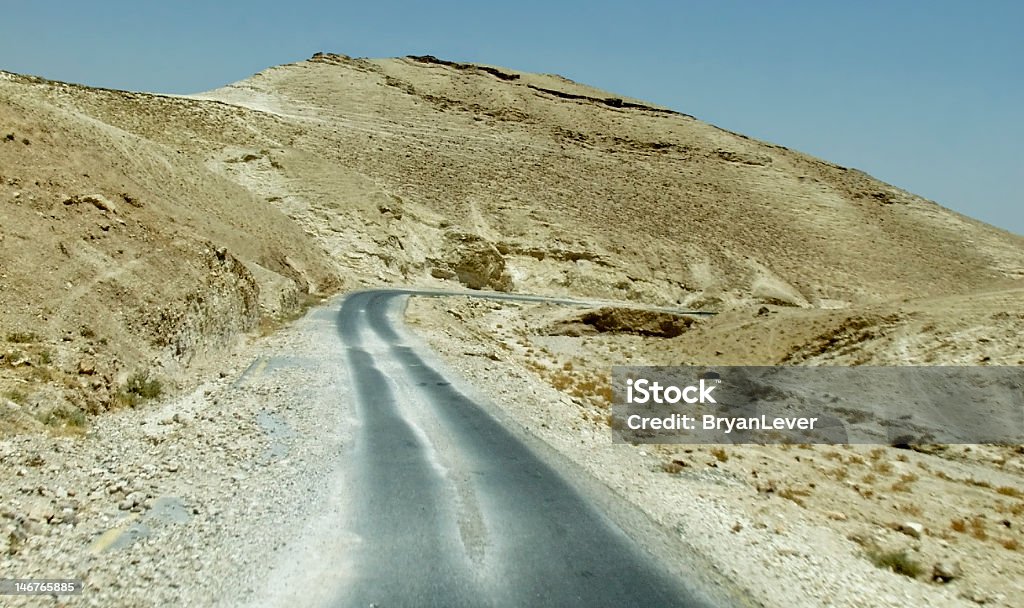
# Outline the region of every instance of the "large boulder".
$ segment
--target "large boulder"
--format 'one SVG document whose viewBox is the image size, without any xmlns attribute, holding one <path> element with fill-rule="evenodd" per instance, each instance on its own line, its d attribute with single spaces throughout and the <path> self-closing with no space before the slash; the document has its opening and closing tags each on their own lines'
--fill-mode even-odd
<svg viewBox="0 0 1024 608">
<path fill-rule="evenodd" d="M 459 232 L 450 232 L 445 235 L 445 249 L 442 260 L 431 260 L 435 264 L 431 274 L 436 277 L 454 277 L 463 285 L 473 290 L 490 289 L 509 292 L 512 288 L 512 280 L 506 269 L 505 259 L 493 243 L 477 235 Z"/>
</svg>

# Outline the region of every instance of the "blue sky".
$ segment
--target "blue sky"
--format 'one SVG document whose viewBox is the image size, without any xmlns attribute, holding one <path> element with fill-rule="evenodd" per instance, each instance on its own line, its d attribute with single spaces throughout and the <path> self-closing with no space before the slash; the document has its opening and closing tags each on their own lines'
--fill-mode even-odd
<svg viewBox="0 0 1024 608">
<path fill-rule="evenodd" d="M 332 2 L 307 0 L 228 2 L 40 2 L 0 0 L 0 69 L 101 86 L 178 93 L 203 91 L 247 76 L 267 66 L 304 59 L 318 50 L 373 57 L 431 54 L 448 59 L 489 63 L 528 71 L 553 72 L 618 93 L 666 105 L 728 129 L 795 148 L 868 173 L 961 212 L 1024 235 L 1024 3 L 992 1 L 786 2 L 574 2 L 473 3 L 438 0 L 430 2 Z"/>
</svg>

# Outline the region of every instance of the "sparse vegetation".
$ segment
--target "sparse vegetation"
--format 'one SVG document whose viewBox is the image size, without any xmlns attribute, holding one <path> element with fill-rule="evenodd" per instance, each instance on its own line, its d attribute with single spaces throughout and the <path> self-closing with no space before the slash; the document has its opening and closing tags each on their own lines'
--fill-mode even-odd
<svg viewBox="0 0 1024 608">
<path fill-rule="evenodd" d="M 55 377 L 53 371 L 48 367 L 40 367 L 36 366 L 30 368 L 28 375 L 29 379 L 36 382 L 43 382 L 43 383 L 52 381 Z"/>
<path fill-rule="evenodd" d="M 918 475 L 911 473 L 902 474 L 898 481 L 893 483 L 890 488 L 894 492 L 910 492 L 913 483 L 919 479 Z"/>
<path fill-rule="evenodd" d="M 12 389 L 4 393 L 4 397 L 15 403 L 19 405 L 23 405 L 27 402 L 28 398 L 27 394 L 21 391 L 16 389 Z"/>
<path fill-rule="evenodd" d="M 891 463 L 884 461 L 876 461 L 871 467 L 874 472 L 881 474 L 888 474 L 893 471 L 893 467 Z"/>
<path fill-rule="evenodd" d="M 900 511 L 916 517 L 919 517 L 923 515 L 923 511 L 919 505 L 915 504 L 902 504 L 897 507 Z"/>
<path fill-rule="evenodd" d="M 139 371 L 131 375 L 115 396 L 115 405 L 133 408 L 150 399 L 158 398 L 163 392 L 162 383 L 157 379 L 153 378 L 146 372 Z"/>
<path fill-rule="evenodd" d="M 271 316 L 264 316 L 260 318 L 258 327 L 260 335 L 265 337 L 272 334 L 282 327 L 305 316 L 309 309 L 321 302 L 321 298 L 314 294 L 304 293 L 299 296 L 299 300 L 294 308 L 287 312 L 279 315 Z"/>
<path fill-rule="evenodd" d="M 684 467 L 677 461 L 673 460 L 662 464 L 662 470 L 670 474 L 677 474 L 682 471 Z"/>
<path fill-rule="evenodd" d="M 810 496 L 811 492 L 808 490 L 790 487 L 788 488 L 783 488 L 777 492 L 778 495 L 793 502 L 802 507 L 805 506 L 804 498 Z"/>
<path fill-rule="evenodd" d="M 981 515 L 973 517 L 970 522 L 971 534 L 976 540 L 986 540 L 988 537 L 984 519 Z"/>
<path fill-rule="evenodd" d="M 871 562 L 877 567 L 890 570 L 896 573 L 912 578 L 918 578 L 923 574 L 924 570 L 922 566 L 907 555 L 906 551 L 900 550 L 883 550 L 876 547 L 866 549 L 866 555 Z"/>
<path fill-rule="evenodd" d="M 571 361 L 562 365 L 560 369 L 549 369 L 545 362 L 528 359 L 524 365 L 545 379 L 555 389 L 577 398 L 587 400 L 599 407 L 605 408 L 610 406 L 614 398 L 613 390 L 609 381 L 604 375 L 584 372 L 574 372 Z M 528 349 L 527 354 L 531 353 Z"/>
<path fill-rule="evenodd" d="M 838 481 L 842 481 L 846 479 L 848 475 L 848 471 L 846 467 L 838 467 L 831 470 L 826 474 L 830 477 Z"/>
<path fill-rule="evenodd" d="M 715 447 L 710 449 L 710 453 L 715 457 L 717 461 L 725 463 L 729 460 L 729 456 L 725 449 L 721 447 Z"/>
<path fill-rule="evenodd" d="M 70 429 L 81 429 L 85 427 L 87 423 L 85 414 L 81 409 L 71 406 L 61 406 L 52 410 L 39 420 L 44 424 L 51 427 Z"/>
<path fill-rule="evenodd" d="M 38 335 L 32 332 L 12 332 L 7 335 L 7 341 L 11 343 L 33 343 L 38 341 L 39 339 Z"/>
</svg>

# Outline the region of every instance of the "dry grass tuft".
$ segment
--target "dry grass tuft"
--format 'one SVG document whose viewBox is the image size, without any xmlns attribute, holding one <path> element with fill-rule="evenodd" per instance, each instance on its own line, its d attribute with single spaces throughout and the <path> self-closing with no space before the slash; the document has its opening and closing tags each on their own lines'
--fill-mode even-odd
<svg viewBox="0 0 1024 608">
<path fill-rule="evenodd" d="M 908 556 L 906 552 L 901 550 L 893 550 L 887 551 L 874 547 L 866 550 L 866 554 L 869 560 L 877 567 L 890 570 L 896 573 L 912 578 L 919 578 L 924 572 L 924 568 L 919 564 Z"/>
</svg>

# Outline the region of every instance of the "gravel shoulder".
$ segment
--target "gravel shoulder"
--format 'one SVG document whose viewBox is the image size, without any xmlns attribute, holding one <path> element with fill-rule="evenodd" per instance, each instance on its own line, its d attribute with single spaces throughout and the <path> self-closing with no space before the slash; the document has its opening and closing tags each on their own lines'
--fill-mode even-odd
<svg viewBox="0 0 1024 608">
<path fill-rule="evenodd" d="M 291 558 L 315 540 L 330 542 L 319 515 L 337 505 L 341 456 L 355 425 L 346 391 L 346 371 L 335 327 L 336 305 L 319 308 L 275 335 L 239 349 L 229 357 L 218 378 L 202 383 L 194 392 L 157 404 L 98 417 L 85 436 L 18 436 L 0 440 L 0 527 L 0 572 L 7 578 L 84 578 L 87 589 L 82 595 L 53 598 L 5 596 L 6 606 L 209 606 L 264 605 L 287 596 L 290 590 L 266 583 L 268 573 L 276 569 L 299 568 L 307 577 L 290 577 L 298 585 L 318 572 Z"/>
</svg>

